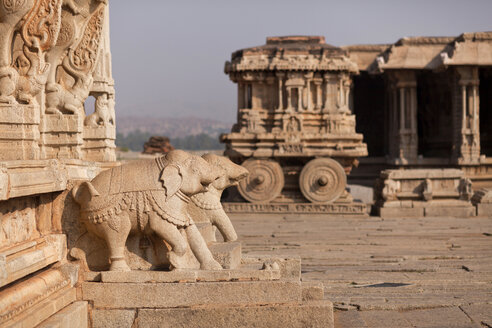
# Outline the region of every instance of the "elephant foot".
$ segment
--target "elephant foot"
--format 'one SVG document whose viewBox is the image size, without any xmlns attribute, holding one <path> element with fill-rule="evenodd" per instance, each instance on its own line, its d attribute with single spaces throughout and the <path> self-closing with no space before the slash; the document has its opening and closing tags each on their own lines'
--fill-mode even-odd
<svg viewBox="0 0 492 328">
<path fill-rule="evenodd" d="M 124 259 L 117 259 L 115 260 L 111 260 L 110 271 L 131 271 L 131 268 L 129 267 Z"/>
<path fill-rule="evenodd" d="M 221 265 L 216 261 L 212 259 L 212 260 L 202 263 L 201 264 L 200 269 L 205 270 L 221 270 L 223 269 Z"/>
<path fill-rule="evenodd" d="M 60 116 L 62 116 L 62 112 L 58 109 L 55 107 L 48 107 L 47 109 L 46 107 L 45 113 L 48 114 L 56 114 Z"/>
</svg>

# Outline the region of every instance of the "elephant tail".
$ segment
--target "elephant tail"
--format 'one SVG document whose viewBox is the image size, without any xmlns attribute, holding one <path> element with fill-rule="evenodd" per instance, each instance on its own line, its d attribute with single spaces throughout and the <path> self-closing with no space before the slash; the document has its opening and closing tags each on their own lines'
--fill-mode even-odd
<svg viewBox="0 0 492 328">
<path fill-rule="evenodd" d="M 75 186 L 72 190 L 72 196 L 76 202 L 80 205 L 87 204 L 91 201 L 93 197 L 101 195 L 99 193 L 90 182 L 86 181 L 83 182 Z"/>
</svg>

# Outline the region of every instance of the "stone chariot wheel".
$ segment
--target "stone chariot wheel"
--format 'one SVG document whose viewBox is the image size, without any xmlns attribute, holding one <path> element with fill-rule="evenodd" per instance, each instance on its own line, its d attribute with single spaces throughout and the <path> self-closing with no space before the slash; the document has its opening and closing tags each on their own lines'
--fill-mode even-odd
<svg viewBox="0 0 492 328">
<path fill-rule="evenodd" d="M 260 160 L 251 158 L 245 161 L 242 165 L 244 167 L 248 170 L 250 174 L 247 178 L 240 181 L 238 189 L 243 198 L 252 203 L 268 203 L 277 197 L 280 193 L 284 186 L 284 176 L 282 168 L 276 161 L 270 160 Z"/>
<path fill-rule="evenodd" d="M 300 174 L 299 181 L 300 189 L 305 198 L 314 203 L 330 203 L 336 200 L 343 192 L 346 186 L 346 175 L 342 166 L 335 160 L 328 158 L 320 158 L 316 159 L 313 159 L 304 166 Z"/>
</svg>

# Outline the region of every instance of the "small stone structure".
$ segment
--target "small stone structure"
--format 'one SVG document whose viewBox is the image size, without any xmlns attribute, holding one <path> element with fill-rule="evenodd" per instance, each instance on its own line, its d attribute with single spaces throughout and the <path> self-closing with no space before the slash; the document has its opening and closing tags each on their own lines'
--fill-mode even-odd
<svg viewBox="0 0 492 328">
<path fill-rule="evenodd" d="M 483 188 L 475 192 L 471 200 L 471 201 L 477 208 L 477 216 L 486 217 L 490 217 L 490 216 L 492 212 L 492 190 Z"/>
<path fill-rule="evenodd" d="M 464 177 L 464 173 L 460 170 L 454 169 L 408 169 L 406 170 L 386 170 L 381 173 L 381 177 L 376 192 L 377 201 L 376 205 L 379 210 L 380 217 L 412 217 L 435 216 L 469 217 L 476 215 L 476 210 L 470 201 L 472 195 L 471 180 Z"/>
<path fill-rule="evenodd" d="M 318 212 L 322 205 L 332 203 L 344 203 L 353 214 L 360 208 L 351 206 L 351 197 L 346 190 L 346 176 L 357 162 L 358 157 L 367 155 L 366 145 L 362 141 L 362 135 L 355 132 L 355 118 L 351 110 L 351 76 L 358 72 L 357 66 L 342 49 L 326 44 L 323 37 L 290 36 L 286 37 L 268 37 L 266 45 L 236 51 L 225 65 L 225 71 L 238 86 L 238 121 L 229 133 L 221 136 L 221 141 L 226 144 L 226 155 L 249 170 L 252 174 L 238 186 L 242 197 L 249 202 L 273 209 L 273 204 L 306 203 L 306 207 Z M 255 210 L 256 206 L 244 204 L 248 210 Z M 228 209 L 239 208 L 230 205 Z"/>
<path fill-rule="evenodd" d="M 152 136 L 144 145 L 144 149 L 142 153 L 145 154 L 154 154 L 159 153 L 163 154 L 167 153 L 172 150 L 174 150 L 174 148 L 170 143 L 170 141 L 168 137 L 162 136 Z"/>
<path fill-rule="evenodd" d="M 383 169 L 414 169 L 457 168 L 462 170 L 467 178 L 471 179 L 475 189 L 492 188 L 492 135 L 490 127 L 492 123 L 492 103 L 490 95 L 492 91 L 492 32 L 462 33 L 455 37 L 405 37 L 393 44 L 379 45 L 354 45 L 342 47 L 348 54 L 351 60 L 357 63 L 360 74 L 353 78 L 354 112 L 359 130 L 368 146 L 369 156 L 360 160 L 360 165 L 349 178 L 351 182 L 373 186 L 375 180 Z"/>
</svg>

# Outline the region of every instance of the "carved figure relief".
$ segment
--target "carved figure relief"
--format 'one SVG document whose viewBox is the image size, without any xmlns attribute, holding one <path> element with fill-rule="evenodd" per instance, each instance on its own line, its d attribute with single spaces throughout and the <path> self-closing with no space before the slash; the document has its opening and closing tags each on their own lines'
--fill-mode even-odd
<svg viewBox="0 0 492 328">
<path fill-rule="evenodd" d="M 59 44 L 57 42 L 58 49 L 57 53 L 64 49 L 68 49 L 68 55 L 63 58 L 61 62 L 60 68 L 53 72 L 46 88 L 47 92 L 46 101 L 46 112 L 53 114 L 83 114 L 83 103 L 88 96 L 93 82 L 92 74 L 94 70 L 101 39 L 101 35 L 103 27 L 105 6 L 101 3 L 90 16 L 87 21 L 79 42 L 74 48 L 71 48 L 74 38 L 72 33 L 73 29 L 70 20 L 70 16 L 65 16 L 62 22 L 63 30 L 62 38 Z M 70 0 L 64 3 L 75 12 L 81 15 L 84 11 L 78 7 Z M 54 57 L 50 60 L 59 62 L 59 58 Z"/>
<path fill-rule="evenodd" d="M 95 105 L 95 110 L 93 114 L 87 116 L 84 121 L 84 125 L 92 127 L 114 125 L 115 120 L 114 115 L 114 111 L 111 111 L 109 105 L 109 101 L 107 93 L 103 93 L 96 98 Z"/>
</svg>

